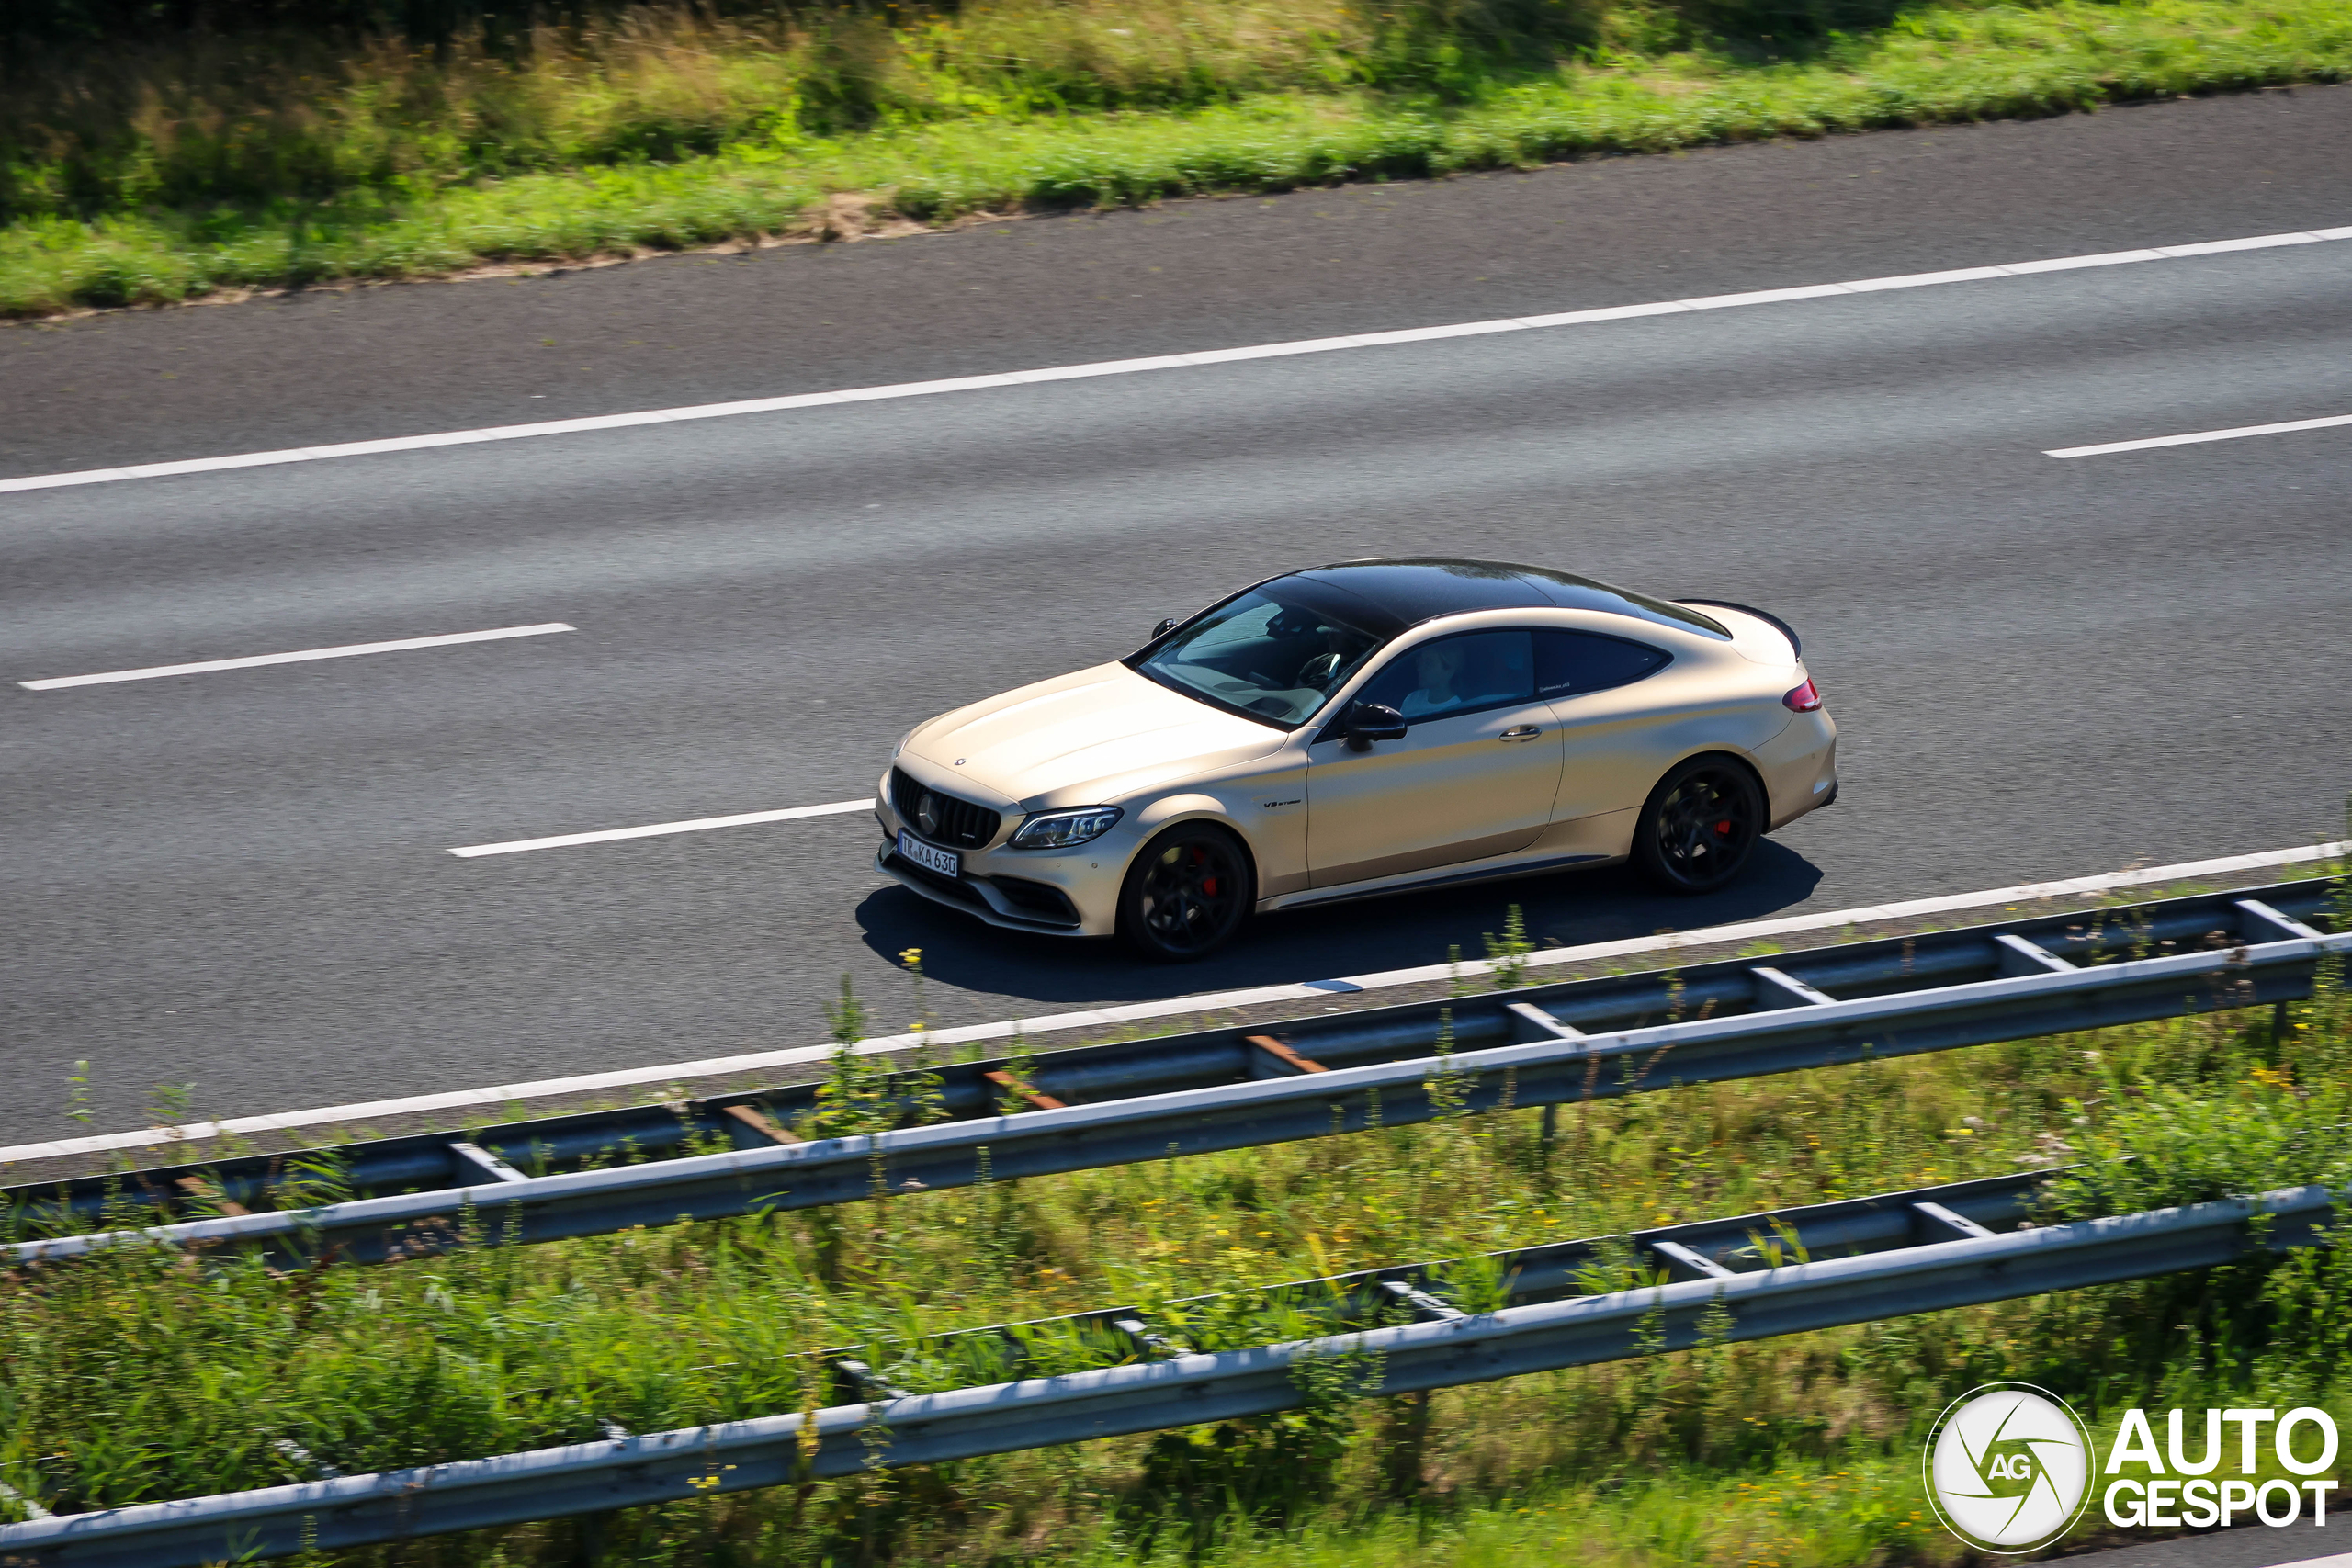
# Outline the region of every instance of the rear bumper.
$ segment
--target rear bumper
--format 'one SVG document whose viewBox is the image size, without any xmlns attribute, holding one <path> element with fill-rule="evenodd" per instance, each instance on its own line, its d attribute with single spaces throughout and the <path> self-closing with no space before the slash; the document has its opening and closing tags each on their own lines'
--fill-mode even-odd
<svg viewBox="0 0 2352 1568">
<path fill-rule="evenodd" d="M 1826 712 L 1800 714 L 1754 756 L 1769 795 L 1770 828 L 1775 830 L 1835 800 L 1838 786 L 1836 761 L 1837 728 Z"/>
</svg>

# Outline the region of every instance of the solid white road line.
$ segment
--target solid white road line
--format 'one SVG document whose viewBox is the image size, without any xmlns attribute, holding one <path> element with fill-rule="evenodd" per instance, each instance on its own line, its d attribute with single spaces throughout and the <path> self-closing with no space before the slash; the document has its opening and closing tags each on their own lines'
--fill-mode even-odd
<svg viewBox="0 0 2352 1568">
<path fill-rule="evenodd" d="M 805 807 L 457 848 L 447 852 L 458 857 L 475 857 L 610 841 L 869 810 L 876 805 L 875 799 L 868 798 Z"/>
<path fill-rule="evenodd" d="M 572 631 L 577 628 L 560 622 L 531 626 L 172 665 L 18 682 L 28 690 L 40 691 L 123 682 L 472 643 Z"/>
<path fill-rule="evenodd" d="M 2352 226 L 1831 283 L 1532 316 L 909 383 L 212 457 L 0 479 L 0 492 L 29 491 L 624 428 L 641 425 L 771 412 L 860 401 L 884 400 L 1102 376 L 1137 374 L 1256 359 L 1431 341 L 1467 335 L 1591 324 L 1649 316 L 1951 284 L 2352 239 Z"/>
<path fill-rule="evenodd" d="M 314 1126 L 346 1127 L 386 1117 L 470 1108 L 498 1108 L 530 1099 L 657 1085 L 682 1097 L 692 1080 L 826 1060 L 840 1047 L 824 1044 L 399 1099 L 0 1147 L 0 1169 L 12 1163 Z M 1530 966 L 1555 966 L 1955 911 L 2063 897 L 2303 863 L 2333 861 L 2352 853 L 2352 840 L 1898 903 L 1795 916 L 1536 952 L 1523 961 Z M 1354 976 L 1161 999 L 1148 1002 L 865 1040 L 854 1048 L 859 1055 L 997 1039 L 1205 1013 L 1272 1001 L 1302 1000 L 1490 973 L 1488 962 L 1469 961 Z"/>
<path fill-rule="evenodd" d="M 2314 419 L 2049 450 L 2043 455 L 2064 459 L 2154 448 L 2352 425 L 2352 413 Z"/>
</svg>

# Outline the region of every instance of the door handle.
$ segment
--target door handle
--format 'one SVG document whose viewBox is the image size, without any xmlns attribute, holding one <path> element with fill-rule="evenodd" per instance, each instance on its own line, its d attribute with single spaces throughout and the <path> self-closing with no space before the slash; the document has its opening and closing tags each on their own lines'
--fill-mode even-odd
<svg viewBox="0 0 2352 1568">
<path fill-rule="evenodd" d="M 1522 725 L 1505 730 L 1498 739 L 1504 740 L 1516 740 L 1534 738 L 1542 733 L 1540 728 L 1532 725 Z"/>
</svg>

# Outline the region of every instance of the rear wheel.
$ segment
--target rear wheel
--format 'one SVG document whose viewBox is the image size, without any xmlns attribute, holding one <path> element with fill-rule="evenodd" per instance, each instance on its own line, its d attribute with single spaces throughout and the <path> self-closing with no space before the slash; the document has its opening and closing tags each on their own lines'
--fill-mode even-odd
<svg viewBox="0 0 2352 1568">
<path fill-rule="evenodd" d="M 1157 962 L 1180 963 L 1206 956 L 1232 938 L 1254 906 L 1254 874 L 1248 855 L 1232 833 L 1208 822 L 1182 823 L 1152 838 L 1130 865 L 1123 884 L 1118 918 L 1119 935 L 1137 953 Z"/>
<path fill-rule="evenodd" d="M 1649 880 L 1666 890 L 1686 894 L 1710 893 L 1728 884 L 1744 866 L 1764 828 L 1765 810 L 1761 788 L 1746 767 L 1724 756 L 1693 758 L 1670 772 L 1650 795 L 1636 829 L 1632 859 Z"/>
</svg>

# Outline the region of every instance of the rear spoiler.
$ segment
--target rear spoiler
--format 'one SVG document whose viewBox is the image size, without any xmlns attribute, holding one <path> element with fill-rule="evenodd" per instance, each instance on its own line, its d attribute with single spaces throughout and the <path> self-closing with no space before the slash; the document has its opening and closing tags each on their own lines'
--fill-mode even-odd
<svg viewBox="0 0 2352 1568">
<path fill-rule="evenodd" d="M 1802 643 L 1797 632 L 1782 619 L 1766 611 L 1736 602 L 1698 598 L 1687 598 L 1675 602 L 1682 604 L 1732 609 L 1764 621 L 1780 631 L 1788 640 L 1795 656 L 1802 659 Z"/>
</svg>

